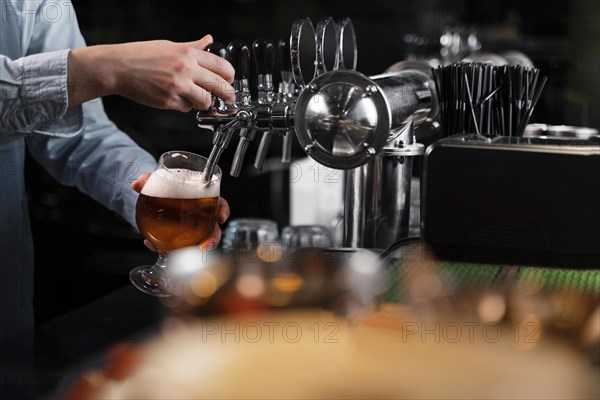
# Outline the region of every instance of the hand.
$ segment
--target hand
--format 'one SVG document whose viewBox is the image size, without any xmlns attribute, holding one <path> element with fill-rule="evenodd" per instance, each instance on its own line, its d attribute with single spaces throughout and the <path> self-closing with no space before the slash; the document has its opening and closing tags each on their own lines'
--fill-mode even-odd
<svg viewBox="0 0 600 400">
<path fill-rule="evenodd" d="M 98 97 L 114 94 L 120 95 L 142 104 L 161 109 L 170 109 L 187 112 L 193 108 L 202 110 L 211 107 L 211 93 L 232 104 L 235 99 L 234 90 L 230 83 L 233 81 L 235 71 L 229 62 L 218 56 L 205 51 L 206 47 L 213 42 L 212 36 L 208 35 L 197 41 L 184 43 L 178 43 L 162 40 L 87 47 L 71 51 L 69 55 L 68 68 L 69 106 L 74 106 Z"/>
<path fill-rule="evenodd" d="M 222 233 L 219 224 L 222 224 L 226 222 L 230 215 L 230 209 L 226 200 L 220 197 L 219 200 L 219 206 L 217 218 L 217 223 L 209 238 L 204 241 L 201 246 L 204 249 L 211 250 L 217 247 L 220 242 Z M 145 173 L 140 175 L 137 180 L 133 182 L 131 186 L 136 192 L 140 193 L 151 173 Z M 145 240 L 144 243 L 149 249 L 156 252 L 157 250 L 149 241 Z"/>
</svg>

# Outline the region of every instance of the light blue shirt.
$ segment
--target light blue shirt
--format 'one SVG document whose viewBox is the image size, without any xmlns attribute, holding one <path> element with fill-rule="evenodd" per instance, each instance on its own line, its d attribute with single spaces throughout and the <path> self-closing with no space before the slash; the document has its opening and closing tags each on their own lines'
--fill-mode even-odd
<svg viewBox="0 0 600 400">
<path fill-rule="evenodd" d="M 119 214 L 135 227 L 135 203 L 138 195 L 130 187 L 131 182 L 143 172 L 151 172 L 156 164 L 156 160 L 113 124 L 105 114 L 101 100 L 92 101 L 77 107 L 68 108 L 67 77 L 67 58 L 70 50 L 85 46 L 71 1 L 32 1 L 14 0 L 0 2 L 0 265 L 0 339 L 33 328 L 33 250 L 24 179 L 25 148 L 55 178 L 64 185 L 74 186 L 108 208 Z"/>
</svg>

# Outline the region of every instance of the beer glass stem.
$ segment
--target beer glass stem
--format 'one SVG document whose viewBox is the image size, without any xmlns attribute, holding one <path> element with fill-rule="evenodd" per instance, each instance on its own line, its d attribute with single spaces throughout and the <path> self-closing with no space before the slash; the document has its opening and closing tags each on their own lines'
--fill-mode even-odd
<svg viewBox="0 0 600 400">
<path fill-rule="evenodd" d="M 157 261 L 151 266 L 141 266 L 134 269 L 130 272 L 130 281 L 140 290 L 148 294 L 159 297 L 167 297 L 171 296 L 170 289 L 170 283 L 166 273 L 167 259 L 168 253 L 159 253 Z"/>
<path fill-rule="evenodd" d="M 151 268 L 149 272 L 149 274 L 158 279 L 162 278 L 163 277 L 166 266 L 167 257 L 167 253 L 159 253 L 159 257 L 158 257 L 156 262 L 155 263 Z"/>
</svg>

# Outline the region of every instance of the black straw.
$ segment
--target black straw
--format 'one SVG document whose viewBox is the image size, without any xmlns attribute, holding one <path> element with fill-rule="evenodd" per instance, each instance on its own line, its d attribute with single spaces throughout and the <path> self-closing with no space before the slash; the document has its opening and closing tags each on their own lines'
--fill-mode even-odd
<svg viewBox="0 0 600 400">
<path fill-rule="evenodd" d="M 457 63 L 433 69 L 433 76 L 438 95 L 441 120 L 446 136 L 464 133 L 475 133 L 490 136 L 521 136 L 532 115 L 547 80 L 546 76 L 541 79 L 539 69 L 510 65 L 500 66 L 478 63 Z"/>
</svg>

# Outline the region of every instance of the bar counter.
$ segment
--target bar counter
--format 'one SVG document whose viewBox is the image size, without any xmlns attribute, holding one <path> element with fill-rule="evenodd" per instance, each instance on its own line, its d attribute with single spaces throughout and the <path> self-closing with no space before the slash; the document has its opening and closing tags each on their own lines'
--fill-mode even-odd
<svg viewBox="0 0 600 400">
<path fill-rule="evenodd" d="M 142 344 L 160 332 L 162 323 L 173 312 L 156 298 L 141 293 L 132 286 L 126 286 L 84 306 L 39 326 L 32 336 L 19 338 L 3 345 L 2 353 L 0 398 L 35 398 L 48 399 L 61 398 L 79 377 L 82 372 L 102 367 L 108 352 L 118 344 Z M 541 289 L 550 290 L 568 289 L 597 299 L 600 294 L 600 270 L 576 270 L 490 265 L 447 263 L 439 263 L 439 276 L 448 282 L 452 282 L 458 293 L 476 288 L 487 290 L 491 293 L 498 287 L 518 287 L 534 284 Z M 382 298 L 384 304 L 405 304 L 410 301 L 411 291 L 407 288 L 406 267 L 401 260 L 389 266 L 389 288 Z"/>
</svg>

